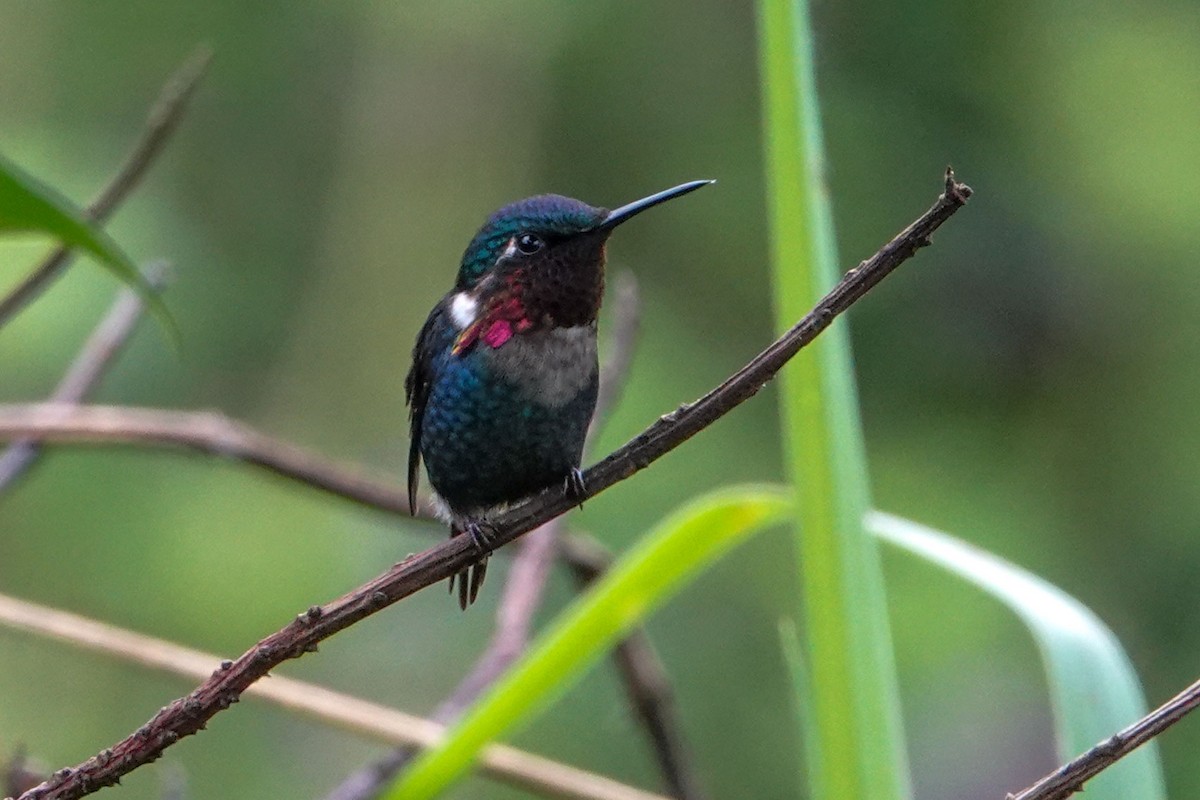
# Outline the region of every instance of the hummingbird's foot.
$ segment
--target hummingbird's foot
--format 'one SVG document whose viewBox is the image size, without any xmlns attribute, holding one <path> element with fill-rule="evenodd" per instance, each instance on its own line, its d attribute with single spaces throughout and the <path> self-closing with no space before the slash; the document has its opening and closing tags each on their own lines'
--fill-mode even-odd
<svg viewBox="0 0 1200 800">
<path fill-rule="evenodd" d="M 495 547 L 495 529 L 485 520 L 480 519 L 467 521 L 462 531 L 468 535 L 482 558 L 488 556 Z"/>
<path fill-rule="evenodd" d="M 488 556 L 495 545 L 495 531 L 490 524 L 483 520 L 468 520 L 461 526 L 452 527 L 451 536 L 467 534 L 479 555 L 479 561 L 471 567 L 451 577 L 449 581 L 449 591 L 453 594 L 457 582 L 459 606 L 464 610 L 475 601 L 486 574 Z"/>
<path fill-rule="evenodd" d="M 572 468 L 565 479 L 564 488 L 565 493 L 574 500 L 579 508 L 583 507 L 584 498 L 586 497 L 586 485 L 582 471 L 578 468 Z"/>
</svg>

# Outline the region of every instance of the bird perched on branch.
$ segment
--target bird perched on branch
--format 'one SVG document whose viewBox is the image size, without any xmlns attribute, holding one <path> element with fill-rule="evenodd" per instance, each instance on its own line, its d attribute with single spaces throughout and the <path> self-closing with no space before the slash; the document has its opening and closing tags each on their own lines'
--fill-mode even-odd
<svg viewBox="0 0 1200 800">
<path fill-rule="evenodd" d="M 486 559 L 492 548 L 487 515 L 554 483 L 581 499 L 584 489 L 580 465 L 584 440 L 595 406 L 598 386 L 597 319 L 603 292 L 606 242 L 616 227 L 644 210 L 713 182 L 693 180 L 610 211 L 559 195 L 543 195 L 520 200 L 493 213 L 464 252 L 455 287 L 435 306 L 418 334 L 405 390 L 411 414 L 411 442 L 408 467 L 409 508 L 414 511 L 422 457 L 440 514 L 451 524 L 451 536 L 469 534 L 481 558 L 473 568 L 450 579 L 452 593 L 457 579 L 459 603 L 464 609 L 475 600 L 486 571 Z"/>
</svg>

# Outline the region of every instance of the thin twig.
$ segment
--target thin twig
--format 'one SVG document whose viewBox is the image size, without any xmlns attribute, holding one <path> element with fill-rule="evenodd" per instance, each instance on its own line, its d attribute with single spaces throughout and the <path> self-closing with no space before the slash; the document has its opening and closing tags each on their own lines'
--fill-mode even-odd
<svg viewBox="0 0 1200 800">
<path fill-rule="evenodd" d="M 77 404 L 85 400 L 101 379 L 134 330 L 144 310 L 144 302 L 136 292 L 125 288 L 119 292 L 108 313 L 93 331 L 49 399 L 52 403 Z M 0 455 L 0 492 L 6 490 L 34 464 L 41 449 L 36 438 L 13 441 Z M 168 268 L 164 262 L 156 262 L 145 269 L 146 281 L 152 290 L 160 291 L 166 283 Z"/>
<path fill-rule="evenodd" d="M 211 51 L 206 47 L 199 47 L 166 83 L 151 109 L 141 135 L 117 173 L 85 210 L 85 216 L 96 222 L 104 222 L 140 181 L 182 119 L 184 111 L 211 59 Z M 0 300 L 0 328 L 5 325 L 69 266 L 72 252 L 69 248 L 55 248 L 27 277 Z"/>
<path fill-rule="evenodd" d="M 408 515 L 407 495 L 396 482 L 369 476 L 359 467 L 339 464 L 296 445 L 269 437 L 218 412 L 185 412 L 117 406 L 38 403 L 0 405 L 0 438 L 34 438 L 44 441 L 102 444 L 117 444 L 184 448 L 248 464 L 365 505 L 397 514 Z"/>
<path fill-rule="evenodd" d="M 448 725 L 457 720 L 526 650 L 531 639 L 533 618 L 540 606 L 557 549 L 564 517 L 558 517 L 522 537 L 511 565 L 497 609 L 496 627 L 488 644 L 467 675 L 444 702 L 433 712 L 432 719 Z M 592 440 L 596 430 L 606 419 L 626 379 L 636 337 L 638 302 L 635 280 L 629 272 L 618 274 L 615 291 L 617 305 L 609 354 L 600 370 L 598 402 L 588 432 L 588 443 Z M 416 754 L 415 748 L 400 748 L 350 774 L 324 800 L 372 800 L 380 795 Z"/>
<path fill-rule="evenodd" d="M 622 681 L 654 751 L 667 786 L 668 793 L 681 800 L 699 800 L 706 796 L 692 764 L 692 758 L 684 741 L 669 677 L 645 630 L 638 627 L 617 645 L 613 653 Z M 586 587 L 603 575 L 613 560 L 605 548 L 592 538 L 577 533 L 563 540 L 564 556 L 581 588 Z"/>
<path fill-rule="evenodd" d="M 4 767 L 3 776 L 3 790 L 7 796 L 15 796 L 36 786 L 42 782 L 44 774 L 30 764 L 27 754 L 23 748 L 18 748 Z"/>
<path fill-rule="evenodd" d="M 167 705 L 141 729 L 112 747 L 110 757 L 97 756 L 73 769 L 62 770 L 50 780 L 23 796 L 23 800 L 63 800 L 82 796 L 112 784 L 132 770 L 159 757 L 165 749 L 183 737 L 200 731 L 214 715 L 235 702 L 248 687 L 287 659 L 299 657 L 339 631 L 428 586 L 438 583 L 474 564 L 482 555 L 471 537 L 458 536 L 402 561 L 379 577 L 323 606 L 318 606 L 248 650 L 227 669 L 213 675 L 190 694 Z M 585 472 L 585 500 L 640 471 L 754 395 L 801 349 L 815 339 L 827 326 L 891 272 L 929 242 L 932 233 L 966 203 L 971 190 L 947 172 L 944 192 L 930 209 L 870 259 L 849 271 L 827 296 L 788 332 L 704 397 L 660 418 L 642 433 Z M 503 545 L 572 508 L 580 499 L 556 487 L 540 492 L 490 520 L 491 532 L 489 550 Z"/>
<path fill-rule="evenodd" d="M 640 325 L 640 301 L 637 281 L 632 272 L 622 271 L 616 274 L 613 292 L 615 310 L 608 354 L 601 367 L 598 395 L 592 423 L 589 427 L 585 444 L 585 455 L 590 453 L 596 437 L 620 399 L 626 385 Z"/>
<path fill-rule="evenodd" d="M 1083 784 L 1139 747 L 1163 732 L 1200 706 L 1200 681 L 1197 681 L 1143 718 L 1090 749 L 1020 793 L 1007 795 L 1007 800 L 1064 800 L 1074 794 L 1083 791 Z"/>
<path fill-rule="evenodd" d="M 25 631 L 186 679 L 203 680 L 228 670 L 230 663 L 213 655 L 62 611 L 0 594 L 0 626 Z M 277 676 L 249 687 L 246 694 L 345 730 L 389 743 L 426 747 L 438 743 L 445 726 L 316 685 Z M 492 777 L 546 796 L 579 800 L 667 800 L 616 781 L 503 745 L 492 745 L 482 759 L 483 770 Z M 114 759 L 119 756 L 111 753 L 100 757 Z"/>
</svg>

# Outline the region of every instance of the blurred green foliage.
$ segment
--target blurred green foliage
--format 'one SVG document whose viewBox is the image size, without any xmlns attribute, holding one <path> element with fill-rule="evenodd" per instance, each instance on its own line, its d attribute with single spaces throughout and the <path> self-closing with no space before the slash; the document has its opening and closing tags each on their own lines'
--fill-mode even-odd
<svg viewBox="0 0 1200 800">
<path fill-rule="evenodd" d="M 80 203 L 104 181 L 131 143 L 160 84 L 201 40 L 216 51 L 212 69 L 175 141 L 109 230 L 135 259 L 171 258 L 180 276 L 166 299 L 183 332 L 182 359 L 147 325 L 100 393 L 103 400 L 220 409 L 326 452 L 399 472 L 405 446 L 402 384 L 411 343 L 428 307 L 449 287 L 461 250 L 486 213 L 519 196 L 554 190 L 612 206 L 686 178 L 718 177 L 715 189 L 621 231 L 609 250 L 612 266 L 635 269 L 643 287 L 644 330 L 626 399 L 599 443 L 603 451 L 727 375 L 771 336 L 752 7 L 724 2 L 345 4 L 42 3 L 0 4 L 0 150 Z M 1193 2 L 842 4 L 814 8 L 831 186 L 844 266 L 856 264 L 930 203 L 947 162 L 978 191 L 969 208 L 851 316 L 876 504 L 955 533 L 1044 576 L 1097 610 L 1127 646 L 1153 703 L 1195 678 L 1200 638 L 1188 612 L 1200 602 L 1200 415 L 1197 411 L 1200 287 L 1192 261 L 1200 245 L 1200 7 Z M 335 596 L 430 541 L 428 528 L 362 511 L 229 465 L 157 454 L 57 451 L 0 504 L 0 590 L 234 655 L 311 603 Z M 1001 796 L 1054 766 L 1048 701 L 1032 643 L 996 605 L 930 568 L 889 556 L 885 561 L 917 797 Z M 649 626 L 674 677 L 688 732 L 714 796 L 795 797 L 795 739 L 776 621 L 793 607 L 790 542 L 778 531 L 738 551 L 656 616 Z M 0 630 L 0 752 L 22 743 L 52 767 L 76 762 L 133 729 L 187 685 Z M 347 632 L 285 671 L 418 713 L 431 709 L 468 667 L 487 635 L 499 580 L 465 616 L 439 591 L 426 592 Z M 170 752 L 197 797 L 316 797 L 380 748 L 248 702 Z M 781 477 L 776 413 L 769 391 L 639 477 L 590 502 L 576 522 L 620 549 L 680 501 L 714 485 Z M 109 275 L 77 268 L 0 334 L 4 400 L 44 397 L 113 293 Z M 601 668 L 515 741 L 539 752 L 649 786 L 657 777 L 610 672 Z M 1200 785 L 1200 726 L 1185 723 L 1162 741 L 1170 791 L 1183 797 Z M 44 242 L 0 242 L 0 286 L 10 286 L 42 253 Z M 156 767 L 131 775 L 124 797 L 158 797 Z M 471 780 L 454 797 L 513 798 L 517 792 Z M 550 601 L 559 607 L 570 593 L 559 574 Z"/>
</svg>

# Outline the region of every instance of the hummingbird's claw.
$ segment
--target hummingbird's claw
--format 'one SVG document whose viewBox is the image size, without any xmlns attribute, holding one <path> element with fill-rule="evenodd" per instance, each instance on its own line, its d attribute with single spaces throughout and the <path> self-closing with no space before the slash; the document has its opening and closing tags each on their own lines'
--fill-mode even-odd
<svg viewBox="0 0 1200 800">
<path fill-rule="evenodd" d="M 564 485 L 564 490 L 566 494 L 574 500 L 579 508 L 583 507 L 584 498 L 586 497 L 586 485 L 582 471 L 576 467 L 567 474 Z"/>
<path fill-rule="evenodd" d="M 484 520 L 471 520 L 465 526 L 463 531 L 468 535 L 482 557 L 488 556 L 495 546 L 495 529 Z"/>
</svg>

